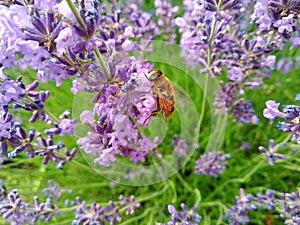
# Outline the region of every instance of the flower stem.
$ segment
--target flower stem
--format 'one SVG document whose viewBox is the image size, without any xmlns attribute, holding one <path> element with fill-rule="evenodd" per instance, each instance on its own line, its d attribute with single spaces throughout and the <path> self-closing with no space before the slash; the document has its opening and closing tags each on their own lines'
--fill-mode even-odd
<svg viewBox="0 0 300 225">
<path fill-rule="evenodd" d="M 208 71 L 205 75 L 205 82 L 204 86 L 202 104 L 201 109 L 201 113 L 199 119 L 197 128 L 199 128 L 199 132 L 200 132 L 200 128 L 204 117 L 206 105 L 206 98 L 208 90 L 209 82 L 209 73 Z M 208 42 L 208 50 L 207 63 L 207 68 L 210 68 L 212 61 L 212 53 L 213 51 L 212 46 L 212 42 L 214 35 L 215 30 L 217 21 L 216 17 L 214 17 L 212 23 L 212 27 Z"/>
<path fill-rule="evenodd" d="M 70 161 L 70 163 L 71 163 L 77 166 L 77 167 L 82 169 L 86 171 L 91 173 L 92 175 L 95 171 L 90 167 L 85 165 L 74 160 Z"/>
<path fill-rule="evenodd" d="M 152 194 L 148 195 L 144 197 L 138 197 L 136 200 L 136 202 L 144 202 L 144 201 L 152 199 L 152 201 L 154 197 L 161 195 L 165 192 L 170 188 L 169 184 L 167 184 L 163 189 L 157 192 L 155 192 Z"/>
<path fill-rule="evenodd" d="M 42 110 L 50 117 L 53 121 L 54 122 L 58 124 L 60 123 L 60 121 L 57 117 L 44 107 Z M 34 100 L 32 98 L 27 95 L 26 97 L 25 95 L 25 99 L 32 103 L 34 103 Z"/>
<path fill-rule="evenodd" d="M 92 168 L 77 161 L 75 161 L 74 159 L 69 162 L 70 163 L 81 169 L 90 173 L 94 173 L 95 172 Z M 64 159 L 67 157 L 63 154 L 64 153 L 57 151 L 59 152 L 55 152 L 55 155 L 60 157 Z"/>
<path fill-rule="evenodd" d="M 269 34 L 267 42 L 267 45 L 269 45 L 273 39 L 275 35 L 276 31 L 275 33 L 275 30 L 272 30 Z"/>
<path fill-rule="evenodd" d="M 207 74 L 209 73 L 205 74 L 205 83 L 203 93 L 203 97 L 202 101 L 201 112 L 198 122 L 197 127 L 199 131 L 200 134 L 200 131 L 201 127 L 205 112 L 206 103 L 206 99 L 208 87 L 209 79 L 209 74 Z"/>
<path fill-rule="evenodd" d="M 78 12 L 76 8 L 76 7 L 72 1 L 73 0 L 66 0 L 66 1 L 68 5 L 75 17 L 77 21 L 80 25 L 80 26 L 86 30 L 87 30 L 86 24 L 84 22 L 82 18 Z"/>
<path fill-rule="evenodd" d="M 195 188 L 194 191 L 196 195 L 196 201 L 194 205 L 200 206 L 199 205 L 202 200 L 201 192 L 200 192 L 198 188 Z"/>
<path fill-rule="evenodd" d="M 111 77 L 109 72 L 106 66 L 103 58 L 97 46 L 94 50 L 94 52 L 98 61 L 100 64 L 108 80 L 109 82 L 111 78 Z"/>
<path fill-rule="evenodd" d="M 150 208 L 146 210 L 145 209 L 144 213 L 141 214 L 130 219 L 127 219 L 124 223 L 123 221 L 120 225 L 132 224 L 134 221 L 137 221 L 149 215 L 149 213 L 153 212 L 154 209 L 152 208 Z"/>
<path fill-rule="evenodd" d="M 255 173 L 256 173 L 264 163 L 262 160 L 258 162 L 254 168 L 249 171 L 246 175 L 241 178 L 236 178 L 230 179 L 226 181 L 212 192 L 213 193 L 209 194 L 205 200 L 210 200 L 214 196 L 224 190 L 222 189 L 227 186 L 231 183 L 243 183 Z M 257 157 L 258 159 L 259 161 L 259 157 Z"/>
<path fill-rule="evenodd" d="M 176 176 L 178 178 L 179 178 L 181 184 L 190 192 L 194 191 L 193 190 L 189 185 L 183 178 L 180 174 L 181 173 L 177 173 Z"/>
</svg>

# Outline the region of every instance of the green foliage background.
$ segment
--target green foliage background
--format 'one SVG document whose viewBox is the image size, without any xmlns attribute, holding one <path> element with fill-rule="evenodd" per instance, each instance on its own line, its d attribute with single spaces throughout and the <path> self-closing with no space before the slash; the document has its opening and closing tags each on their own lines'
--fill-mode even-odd
<svg viewBox="0 0 300 225">
<path fill-rule="evenodd" d="M 232 157 L 228 161 L 227 168 L 219 178 L 206 177 L 202 175 L 196 176 L 194 172 L 195 162 L 203 152 L 209 136 L 210 128 L 210 113 L 206 112 L 199 139 L 200 148 L 196 151 L 189 163 L 174 176 L 163 182 L 147 186 L 135 187 L 117 184 L 113 187 L 109 186 L 112 182 L 93 171 L 81 156 L 80 151 L 74 162 L 67 163 L 63 170 L 56 170 L 54 164 L 50 163 L 46 166 L 42 166 L 42 160 L 38 158 L 30 159 L 20 156 L 16 160 L 6 162 L 0 172 L 0 179 L 5 181 L 6 187 L 10 190 L 18 188 L 21 197 L 24 201 L 33 202 L 33 196 L 38 195 L 43 200 L 42 189 L 48 186 L 47 181 L 51 179 L 62 187 L 74 191 L 70 194 L 64 194 L 60 200 L 54 203 L 60 208 L 61 215 L 52 219 L 51 224 L 71 224 L 74 214 L 74 210 L 63 205 L 66 199 L 74 200 L 77 195 L 90 204 L 95 201 L 101 205 L 107 205 L 109 199 L 118 202 L 118 195 L 130 196 L 134 195 L 137 201 L 141 202 L 141 207 L 131 216 L 122 215 L 123 220 L 121 224 L 148 225 L 168 221 L 170 217 L 167 208 L 167 204 L 174 204 L 178 210 L 182 201 L 190 208 L 197 202 L 201 201 L 198 212 L 203 218 L 202 224 L 229 224 L 222 219 L 227 210 L 234 204 L 235 196 L 239 194 L 240 188 L 244 188 L 247 193 L 264 193 L 268 187 L 279 192 L 292 192 L 300 187 L 299 176 L 300 168 L 299 149 L 298 145 L 288 145 L 280 152 L 289 155 L 286 161 L 277 160 L 274 166 L 269 165 L 266 158 L 258 151 L 258 145 L 268 146 L 268 139 L 275 139 L 276 143 L 285 139 L 287 134 L 278 131 L 276 127 L 277 119 L 273 125 L 269 125 L 269 121 L 262 116 L 266 101 L 272 99 L 283 104 L 296 104 L 294 99 L 299 90 L 300 83 L 298 66 L 285 75 L 278 71 L 273 71 L 271 79 L 266 79 L 264 84 L 260 89 L 246 92 L 245 99 L 252 99 L 254 108 L 260 120 L 257 125 L 236 123 L 229 117 L 225 136 L 221 151 L 225 153 L 230 153 Z M 46 106 L 49 111 L 58 116 L 67 108 L 72 110 L 73 96 L 70 92 L 71 81 L 64 81 L 62 87 L 56 87 L 54 82 L 42 83 L 38 89 L 51 90 L 51 96 Z M 181 84 L 185 91 L 189 93 L 200 114 L 202 94 L 201 88 L 194 88 L 194 81 L 181 75 L 182 71 L 161 63 L 156 63 L 155 67 L 161 69 L 174 81 Z M 27 85 L 35 79 L 35 71 L 22 72 L 15 69 L 5 72 L 11 77 L 22 76 Z M 250 213 L 250 224 L 264 225 L 269 212 L 263 211 Z M 299 48 L 289 52 L 289 45 L 282 50 L 277 52 L 277 62 L 282 57 L 290 57 L 295 60 L 299 53 Z M 76 147 L 76 140 L 67 136 L 64 141 L 69 148 Z M 173 136 L 169 135 L 165 140 L 165 145 L 159 151 L 164 151 L 171 148 L 170 142 Z M 169 130 L 178 130 L 176 116 L 169 122 Z M 275 213 L 273 225 L 283 224 L 283 220 Z M 153 10 L 153 1 L 148 1 L 144 3 L 146 10 Z M 242 142 L 250 142 L 250 147 L 247 151 L 241 148 Z M 24 120 L 29 119 L 27 114 L 19 113 Z M 289 150 L 298 150 L 297 154 L 291 155 Z M 180 1 L 175 2 L 181 6 L 179 15 L 183 13 Z M 7 224 L 1 217 L 0 224 Z M 37 127 L 45 125 L 37 123 Z M 32 124 L 27 124 L 29 129 Z M 42 221 L 36 224 L 44 224 Z"/>
</svg>

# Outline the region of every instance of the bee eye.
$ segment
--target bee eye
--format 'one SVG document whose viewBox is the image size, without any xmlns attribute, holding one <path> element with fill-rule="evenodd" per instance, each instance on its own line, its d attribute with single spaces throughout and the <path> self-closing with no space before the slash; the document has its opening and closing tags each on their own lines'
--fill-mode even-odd
<svg viewBox="0 0 300 225">
<path fill-rule="evenodd" d="M 157 70 L 156 76 L 159 77 L 163 74 L 162 71 L 158 70 Z"/>
</svg>

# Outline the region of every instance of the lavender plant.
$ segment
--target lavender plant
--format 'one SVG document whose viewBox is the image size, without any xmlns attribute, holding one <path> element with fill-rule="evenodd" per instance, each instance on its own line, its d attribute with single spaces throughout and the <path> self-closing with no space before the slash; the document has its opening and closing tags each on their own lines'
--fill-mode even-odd
<svg viewBox="0 0 300 225">
<path fill-rule="evenodd" d="M 299 191 L 291 193 L 280 193 L 280 198 L 276 198 L 276 192 L 271 189 L 266 190 L 265 194 L 258 194 L 255 196 L 251 194 L 246 195 L 242 188 L 240 191 L 240 196 L 237 196 L 235 205 L 229 210 L 225 218 L 230 220 L 230 224 L 247 224 L 249 221 L 248 212 L 255 210 L 263 210 L 264 208 L 270 211 L 274 211 L 276 210 L 281 211 L 280 217 L 285 218 L 284 224 L 299 224 L 299 211 L 300 207 L 299 203 Z"/>
<path fill-rule="evenodd" d="M 0 178 L 6 181 L 0 183 L 0 224 L 128 224 L 265 224 L 300 224 L 299 185 L 299 105 L 283 105 L 281 112 L 278 102 L 293 104 L 290 97 L 298 93 L 291 80 L 297 82 L 296 70 L 299 59 L 299 24 L 300 2 L 296 0 L 271 1 L 267 0 L 248 1 L 220 0 L 186 0 L 177 5 L 170 0 L 145 2 L 141 1 L 53 0 L 0 1 Z M 175 87 L 175 111 L 169 120 L 152 116 L 153 112 L 161 111 L 160 99 L 169 93 L 154 86 L 149 79 L 149 72 L 155 68 L 162 69 Z M 163 47 L 157 48 L 156 40 L 164 40 Z M 280 117 L 276 130 L 272 123 Z M 222 137 L 215 134 L 226 128 Z M 222 145 L 212 144 L 223 141 Z M 266 109 L 261 108 L 265 101 Z"/>
<path fill-rule="evenodd" d="M 225 72 L 226 74 L 226 80 L 222 79 L 220 82 L 221 88 L 216 92 L 217 96 L 215 100 L 215 110 L 219 113 L 226 113 L 230 110 L 236 121 L 243 123 L 258 123 L 258 117 L 255 115 L 251 100 L 245 100 L 244 96 L 246 88 L 252 90 L 260 87 L 263 83 L 263 79 L 269 76 L 272 69 L 274 69 L 275 55 L 270 55 L 271 52 L 282 48 L 286 42 L 290 39 L 294 42 L 293 47 L 297 45 L 292 35 L 298 36 L 297 20 L 297 16 L 299 12 L 299 5 L 298 1 L 280 1 L 276 3 L 273 1 L 257 1 L 254 6 L 254 12 L 249 11 L 253 6 L 253 2 L 249 1 L 186 1 L 186 11 L 183 17 L 176 19 L 176 23 L 180 28 L 182 35 L 180 44 L 183 48 L 182 54 L 191 66 L 202 65 L 203 71 L 209 73 L 211 77 L 220 76 Z M 251 32 L 247 32 L 249 22 L 255 23 L 259 28 Z M 251 21 L 247 21 L 247 16 L 251 18 Z M 189 6 L 194 3 L 193 9 Z"/>
</svg>

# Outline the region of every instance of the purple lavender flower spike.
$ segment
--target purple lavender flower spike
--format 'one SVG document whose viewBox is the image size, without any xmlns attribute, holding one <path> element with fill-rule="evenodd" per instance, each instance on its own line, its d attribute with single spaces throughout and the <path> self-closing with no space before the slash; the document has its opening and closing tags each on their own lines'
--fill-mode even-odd
<svg viewBox="0 0 300 225">
<path fill-rule="evenodd" d="M 229 209 L 227 214 L 224 217 L 225 220 L 230 220 L 230 224 L 232 225 L 247 224 L 249 221 L 249 217 L 248 215 L 249 211 L 255 210 L 258 208 L 257 207 L 254 203 L 255 198 L 253 195 L 249 194 L 246 195 L 244 189 L 240 189 L 240 195 L 236 197 L 235 205 L 230 209 Z"/>
<path fill-rule="evenodd" d="M 278 108 L 280 104 L 281 103 L 276 103 L 275 101 L 271 100 L 270 100 L 265 103 L 267 108 L 265 109 L 264 109 L 263 113 L 264 117 L 268 118 L 269 119 L 271 124 L 273 123 L 274 118 L 279 117 L 283 118 L 285 117 L 284 113 L 283 113 L 278 110 Z"/>
<path fill-rule="evenodd" d="M 281 159 L 283 160 L 287 158 L 284 155 L 274 152 L 277 151 L 277 150 L 280 145 L 280 144 L 275 145 L 274 142 L 275 141 L 271 139 L 270 141 L 269 139 L 269 144 L 268 148 L 270 149 L 266 149 L 265 147 L 261 146 L 258 147 L 259 150 L 266 155 L 267 158 L 270 165 L 273 166 L 275 163 L 275 158 Z"/>
<path fill-rule="evenodd" d="M 289 40 L 293 43 L 292 44 L 289 50 L 293 49 L 294 48 L 295 48 L 300 45 L 300 37 L 293 37 Z"/>
<path fill-rule="evenodd" d="M 268 189 L 264 195 L 260 194 L 257 194 L 257 199 L 256 199 L 258 203 L 258 207 L 261 208 L 264 206 L 270 211 L 275 210 L 278 205 L 280 204 L 280 200 L 276 198 L 275 194 L 277 193 L 274 190 L 270 189 Z"/>
<path fill-rule="evenodd" d="M 4 203 L 4 201 L 7 196 L 7 190 L 3 180 L 0 180 L 0 206 L 3 201 Z"/>
<path fill-rule="evenodd" d="M 290 14 L 286 17 L 282 17 L 280 20 L 276 20 L 274 23 L 274 27 L 277 27 L 278 28 L 278 32 L 280 33 L 284 33 L 285 31 L 289 33 L 293 31 L 293 22 L 294 14 Z"/>
<path fill-rule="evenodd" d="M 241 144 L 242 149 L 247 150 L 250 148 L 250 143 L 248 142 L 242 142 L 242 146 Z"/>
<path fill-rule="evenodd" d="M 171 2 L 170 2 L 166 0 L 163 1 L 155 0 L 154 3 L 156 9 L 155 14 L 159 17 L 158 24 L 158 25 L 162 27 L 162 32 L 164 36 L 165 41 L 171 43 L 175 43 L 176 41 L 175 25 L 174 14 L 178 12 L 179 8 L 178 6 L 172 6 Z"/>
<path fill-rule="evenodd" d="M 18 190 L 17 189 L 13 189 L 8 195 L 8 201 L 4 202 L 3 202 L 0 213 L 3 217 L 6 220 L 11 223 L 24 224 L 25 220 L 24 210 L 25 206 L 25 204 L 21 199 L 19 196 Z"/>
<path fill-rule="evenodd" d="M 230 224 L 234 225 L 245 224 L 249 223 L 250 221 L 248 214 L 250 211 L 257 210 L 263 210 L 265 209 L 271 212 L 281 212 L 280 217 L 285 219 L 284 224 L 295 225 L 293 224 L 298 224 L 299 220 L 300 205 L 299 204 L 300 196 L 299 191 L 294 192 L 290 193 L 280 193 L 280 198 L 276 197 L 277 196 L 276 191 L 268 188 L 264 194 L 259 193 L 255 196 L 251 194 L 245 195 L 244 189 L 240 189 L 240 196 L 237 196 L 235 205 L 230 209 L 229 209 L 227 214 L 223 219 L 230 220 Z"/>
<path fill-rule="evenodd" d="M 280 217 L 285 218 L 285 224 L 291 225 L 296 224 L 300 224 L 300 192 L 299 190 L 291 193 L 281 193 L 281 197 L 282 211 L 280 215 Z"/>
<path fill-rule="evenodd" d="M 43 109 L 45 101 L 49 98 L 49 91 L 44 91 L 38 92 L 36 89 L 39 83 L 35 81 L 27 87 L 23 84 L 22 79 L 18 78 L 17 81 L 18 86 L 25 90 L 27 96 L 32 101 L 25 100 L 23 104 L 15 102 L 15 108 L 19 108 L 33 112 L 33 116 L 30 121 L 33 122 L 38 119 L 41 119 L 54 126 L 44 132 L 50 136 L 48 142 L 42 138 L 39 132 L 37 136 L 35 130 L 31 128 L 28 132 L 24 129 L 20 123 L 14 121 L 14 117 L 9 113 L 5 113 L 0 116 L 0 123 L 2 128 L 1 130 L 2 134 L 0 139 L 2 148 L 1 149 L 1 157 L 6 155 L 10 158 L 16 158 L 18 154 L 26 150 L 26 157 L 32 158 L 35 156 L 45 156 L 43 163 L 48 164 L 49 160 L 58 163 L 57 167 L 61 169 L 66 162 L 72 160 L 76 153 L 76 149 L 74 149 L 69 152 L 62 143 L 54 144 L 52 139 L 54 135 L 62 133 L 62 134 L 67 133 L 72 134 L 70 129 L 74 129 L 76 127 L 75 120 L 67 121 L 67 114 L 62 118 L 63 122 L 67 122 L 69 124 L 67 129 L 64 127 L 59 128 L 59 125 L 54 123 L 51 119 L 47 117 Z M 57 151 L 64 148 L 65 158 L 57 157 L 54 151 Z M 15 150 L 8 152 L 8 145 Z M 16 101 L 18 96 L 17 94 L 12 101 Z M 36 140 L 40 145 L 36 145 Z"/>
<path fill-rule="evenodd" d="M 181 138 L 177 135 L 174 135 L 174 140 L 170 144 L 174 146 L 174 150 L 173 150 L 176 155 L 181 158 L 185 156 L 188 152 L 188 146 L 186 142 L 187 141 L 183 139 L 179 139 Z"/>
<path fill-rule="evenodd" d="M 72 190 L 65 189 L 61 188 L 59 184 L 58 183 L 54 184 L 52 180 L 50 180 L 48 181 L 49 187 L 45 188 L 42 190 L 43 194 L 44 195 L 51 199 L 54 199 L 58 201 L 64 193 L 72 193 Z"/>
<path fill-rule="evenodd" d="M 6 79 L 0 86 L 0 106 L 4 106 L 14 102 L 20 102 L 21 98 L 25 97 L 26 91 L 18 82 L 12 80 Z M 4 93 L 6 94 L 3 94 Z"/>
<path fill-rule="evenodd" d="M 58 127 L 60 130 L 60 135 L 63 136 L 67 134 L 71 136 L 74 136 L 73 130 L 77 128 L 79 126 L 76 123 L 76 119 L 70 119 L 64 118 L 66 119 L 62 119 L 61 122 Z"/>
<path fill-rule="evenodd" d="M 109 201 L 109 205 L 101 207 L 98 203 L 94 202 L 88 208 L 85 201 L 81 202 L 78 198 L 75 204 L 79 207 L 76 211 L 75 218 L 75 220 L 73 220 L 72 225 L 87 224 L 85 225 L 101 224 L 105 224 L 107 223 L 112 224 L 116 224 L 116 222 L 120 222 L 122 221 L 122 217 L 120 216 L 119 207 L 113 201 Z"/>
<path fill-rule="evenodd" d="M 227 154 L 223 155 L 219 152 L 215 151 L 205 154 L 201 155 L 199 159 L 196 162 L 195 168 L 195 172 L 197 175 L 202 174 L 209 176 L 211 176 L 216 177 L 222 173 L 222 172 L 226 167 L 227 162 L 226 159 L 231 157 L 230 154 Z"/>
<path fill-rule="evenodd" d="M 296 140 L 298 144 L 299 142 L 300 144 L 300 132 L 299 134 L 300 126 L 299 118 L 300 114 L 300 108 L 299 106 L 291 105 L 284 105 L 283 108 L 284 119 L 288 120 L 286 121 L 288 122 L 279 122 L 277 128 L 278 126 L 278 129 L 284 132 L 291 132 L 293 135 L 291 139 L 292 140 Z"/>
<path fill-rule="evenodd" d="M 107 84 L 103 85 L 100 98 L 100 102 L 95 105 L 94 111 L 98 119 L 97 123 L 94 122 L 93 115 L 85 113 L 81 117 L 83 123 L 89 125 L 91 132 L 85 137 L 79 139 L 78 143 L 87 153 L 96 155 L 95 163 L 106 166 L 110 166 L 116 159 L 116 155 L 120 155 L 124 157 L 130 156 L 130 160 L 134 163 L 140 162 L 144 162 L 146 157 L 155 149 L 156 144 L 151 142 L 148 137 L 139 134 L 137 127 L 143 124 L 144 120 L 155 107 L 155 102 L 150 93 L 151 89 L 151 85 L 144 75 L 140 75 L 136 73 L 131 73 L 132 69 L 119 71 L 120 74 L 115 74 L 124 80 L 119 82 L 121 84 Z M 148 126 L 148 123 L 143 125 Z"/>
<path fill-rule="evenodd" d="M 121 201 L 120 204 L 121 206 L 125 206 L 129 205 L 130 207 L 129 206 L 125 213 L 126 215 L 130 215 L 134 214 L 135 210 L 140 207 L 140 203 L 139 202 L 135 202 L 135 197 L 133 195 L 128 198 L 125 197 L 121 195 L 120 197 L 119 195 L 119 200 Z"/>
<path fill-rule="evenodd" d="M 294 63 L 292 59 L 286 58 L 284 57 L 280 59 L 277 64 L 277 68 L 276 69 L 280 71 L 284 74 L 288 74 L 290 70 L 294 67 Z"/>
<path fill-rule="evenodd" d="M 243 123 L 243 124 L 246 123 L 250 122 L 254 124 L 257 124 L 259 120 L 257 116 L 254 114 L 254 110 L 252 106 L 252 101 L 250 100 L 245 101 L 244 99 L 241 99 L 233 105 L 232 109 L 232 113 L 235 117 L 235 121 Z"/>
<path fill-rule="evenodd" d="M 258 23 L 258 27 L 259 31 L 263 32 L 265 31 L 269 31 L 271 29 L 272 21 L 270 17 L 269 18 L 268 14 L 265 14 L 261 16 L 256 22 L 257 25 Z"/>
<path fill-rule="evenodd" d="M 162 224 L 163 223 L 156 223 L 159 225 L 170 225 L 180 223 L 180 224 L 193 225 L 197 225 L 201 222 L 202 218 L 197 212 L 198 205 L 197 207 L 196 205 L 190 210 L 188 210 L 187 206 L 183 203 L 180 205 L 183 211 L 177 211 L 175 207 L 173 205 L 169 204 L 168 206 L 168 210 L 171 215 L 171 220 L 166 223 Z"/>
</svg>

